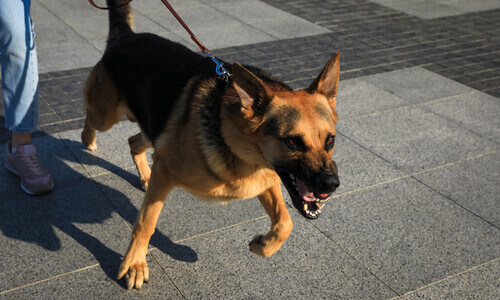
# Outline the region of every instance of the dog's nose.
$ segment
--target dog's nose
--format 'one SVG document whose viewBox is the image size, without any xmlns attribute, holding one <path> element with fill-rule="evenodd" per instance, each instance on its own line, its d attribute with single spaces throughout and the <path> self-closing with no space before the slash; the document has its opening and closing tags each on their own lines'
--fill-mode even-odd
<svg viewBox="0 0 500 300">
<path fill-rule="evenodd" d="M 318 193 L 322 194 L 327 193 L 331 193 L 337 189 L 339 187 L 340 183 L 337 174 L 333 173 L 321 173 L 314 176 L 316 177 L 314 181 L 315 187 L 315 192 Z"/>
</svg>

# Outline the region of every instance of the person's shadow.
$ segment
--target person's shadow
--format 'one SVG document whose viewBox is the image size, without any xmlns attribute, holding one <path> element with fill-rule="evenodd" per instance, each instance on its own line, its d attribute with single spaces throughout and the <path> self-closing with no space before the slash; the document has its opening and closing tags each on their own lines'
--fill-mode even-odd
<svg viewBox="0 0 500 300">
<path fill-rule="evenodd" d="M 22 241 L 36 244 L 50 251 L 58 251 L 62 247 L 60 239 L 56 235 L 55 229 L 62 231 L 88 250 L 96 259 L 105 273 L 111 280 L 116 280 L 117 271 L 123 255 L 112 250 L 106 246 L 106 241 L 101 241 L 90 234 L 80 229 L 74 224 L 99 224 L 111 218 L 114 211 L 133 226 L 138 215 L 138 210 L 123 193 L 106 185 L 97 182 L 90 178 L 82 176 L 68 166 L 64 161 L 80 162 L 73 156 L 66 153 L 52 153 L 51 159 L 60 160 L 55 162 L 47 161 L 42 162 L 52 173 L 63 172 L 69 178 L 77 178 L 78 186 L 89 187 L 89 190 L 99 190 L 103 195 L 95 196 L 89 191 L 80 191 L 63 182 L 58 186 L 56 181 L 56 190 L 48 194 L 34 197 L 26 195 L 9 197 L 4 201 L 0 201 L 0 229 L 5 236 Z M 198 260 L 196 252 L 187 246 L 177 244 L 157 229 L 151 240 L 150 244 L 176 260 L 187 262 L 194 262 Z M 140 185 L 138 176 L 116 166 L 88 152 L 81 143 L 69 140 L 63 140 L 69 149 L 83 151 L 76 156 L 93 155 L 92 162 L 96 163 L 101 167 L 111 171 L 140 190 Z M 45 142 L 52 143 L 60 142 L 60 140 L 47 135 Z M 113 193 L 113 201 L 106 201 L 104 195 Z M 57 165 L 59 169 L 51 168 L 51 164 Z M 119 285 L 125 287 L 124 282 L 120 280 Z M 88 186 L 92 185 L 97 186 L 97 189 Z"/>
</svg>

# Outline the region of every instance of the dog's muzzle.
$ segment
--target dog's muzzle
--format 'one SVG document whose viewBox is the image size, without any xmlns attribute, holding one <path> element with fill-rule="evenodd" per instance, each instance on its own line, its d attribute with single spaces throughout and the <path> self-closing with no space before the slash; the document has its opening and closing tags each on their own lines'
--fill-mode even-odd
<svg viewBox="0 0 500 300">
<path fill-rule="evenodd" d="M 334 192 L 340 185 L 339 179 L 336 173 L 319 173 L 318 174 L 314 176 L 313 180 L 314 184 L 314 189 L 315 193 L 320 194 L 330 194 Z"/>
<path fill-rule="evenodd" d="M 294 207 L 305 217 L 311 219 L 315 219 L 319 216 L 324 205 L 324 201 L 329 198 L 332 194 L 340 185 L 338 175 L 332 172 L 324 172 L 318 173 L 308 180 L 309 184 L 295 175 L 282 170 L 277 173 L 281 176 L 282 181 L 291 197 Z"/>
</svg>

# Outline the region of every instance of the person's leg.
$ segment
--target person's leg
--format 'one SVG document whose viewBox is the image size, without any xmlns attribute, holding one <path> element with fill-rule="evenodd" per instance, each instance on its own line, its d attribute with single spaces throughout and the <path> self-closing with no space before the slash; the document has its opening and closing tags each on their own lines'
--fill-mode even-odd
<svg viewBox="0 0 500 300">
<path fill-rule="evenodd" d="M 0 2 L 0 61 L 2 76 L 2 88 L 5 112 L 5 127 L 12 132 L 12 140 L 7 146 L 5 167 L 21 178 L 21 187 L 27 194 L 37 194 L 52 190 L 53 186 L 52 176 L 39 164 L 35 149 L 31 142 L 30 134 L 36 130 L 38 118 L 38 66 L 32 22 L 30 15 L 30 0 L 9 0 Z"/>
<path fill-rule="evenodd" d="M 10 0 L 8 1 L 0 1 L 0 58 L 2 74 L 2 88 L 5 110 L 5 127 L 13 133 L 14 143 L 26 143 L 26 135 L 18 137 L 17 133 L 30 133 L 35 131 L 37 127 L 38 115 L 38 64 L 31 18 L 29 13 L 31 0 Z"/>
</svg>

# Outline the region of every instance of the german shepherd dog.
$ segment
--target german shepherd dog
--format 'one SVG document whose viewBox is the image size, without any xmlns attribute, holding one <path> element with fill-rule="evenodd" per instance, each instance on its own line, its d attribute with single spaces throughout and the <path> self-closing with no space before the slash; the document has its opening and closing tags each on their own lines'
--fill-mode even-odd
<svg viewBox="0 0 500 300">
<path fill-rule="evenodd" d="M 181 187 L 202 200 L 225 202 L 232 200 L 257 197 L 270 218 L 271 228 L 267 234 L 255 237 L 249 244 L 251 252 L 268 257 L 279 250 L 292 231 L 292 222 L 282 195 L 280 183 L 284 184 L 296 209 L 305 217 L 313 219 L 319 216 L 323 203 L 339 185 L 336 165 L 332 158 L 334 146 L 337 115 L 335 111 L 337 87 L 339 79 L 339 52 L 335 53 L 315 80 L 306 89 L 294 91 L 288 86 L 260 69 L 235 63 L 227 67 L 233 78 L 228 84 L 216 75 L 215 66 L 211 59 L 195 53 L 182 45 L 148 33 L 134 34 L 131 8 L 127 5 L 109 12 L 110 31 L 105 52 L 101 60 L 91 70 L 84 89 L 84 102 L 86 110 L 86 121 L 81 135 L 83 144 L 90 150 L 96 150 L 96 131 L 106 131 L 121 120 L 124 115 L 139 125 L 141 132 L 129 138 L 130 151 L 146 193 L 140 213 L 133 229 L 130 245 L 118 271 L 118 280 L 125 276 L 127 287 L 140 289 L 149 278 L 146 256 L 150 238 L 154 232 L 159 215 L 166 197 L 174 187 Z M 145 152 L 150 147 L 154 148 L 152 169 L 148 164 Z M 115 5 L 116 0 L 108 0 L 109 7 Z"/>
</svg>

